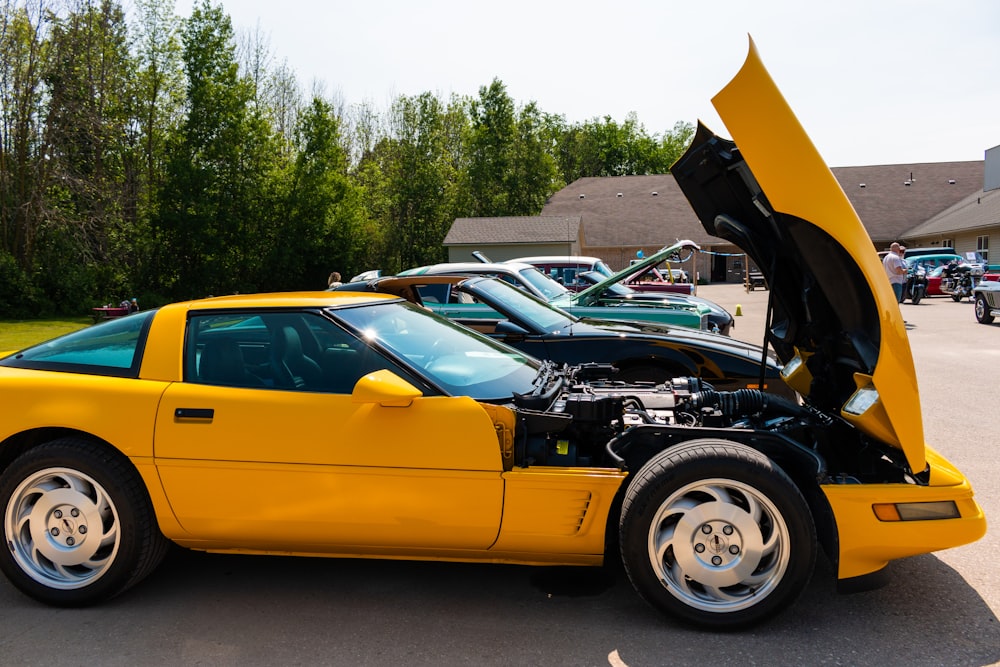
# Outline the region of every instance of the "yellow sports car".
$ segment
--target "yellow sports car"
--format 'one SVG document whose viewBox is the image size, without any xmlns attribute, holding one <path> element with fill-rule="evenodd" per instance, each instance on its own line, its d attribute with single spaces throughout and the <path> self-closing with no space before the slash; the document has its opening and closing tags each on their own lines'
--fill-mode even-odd
<svg viewBox="0 0 1000 667">
<path fill-rule="evenodd" d="M 893 559 L 965 544 L 984 535 L 986 523 L 966 478 L 924 442 L 915 374 L 901 314 L 863 226 L 752 50 L 741 72 L 714 100 L 736 143 L 702 129 L 673 172 L 707 230 L 744 248 L 768 279 L 773 316 L 767 326 L 786 382 L 803 397 L 801 403 L 754 390 L 718 391 L 696 378 L 679 378 L 663 385 L 620 383 L 600 364 L 569 368 L 541 362 L 392 296 L 339 292 L 231 296 L 176 304 L 92 327 L 0 359 L 0 508 L 5 548 L 0 548 L 0 568 L 19 590 L 46 603 L 69 606 L 99 603 L 128 589 L 156 568 L 169 542 L 204 551 L 598 566 L 617 548 L 635 589 L 652 605 L 681 620 L 714 629 L 747 626 L 788 607 L 807 584 L 820 546 L 831 557 L 841 583 L 865 582 Z"/>
</svg>

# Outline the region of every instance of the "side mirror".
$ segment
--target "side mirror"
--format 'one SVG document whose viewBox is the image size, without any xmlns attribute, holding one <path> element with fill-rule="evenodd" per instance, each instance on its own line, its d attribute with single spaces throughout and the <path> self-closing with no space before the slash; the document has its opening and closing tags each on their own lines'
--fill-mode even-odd
<svg viewBox="0 0 1000 667">
<path fill-rule="evenodd" d="M 356 383 L 352 393 L 352 402 L 361 404 L 375 403 L 385 407 L 408 407 L 414 399 L 422 396 L 422 392 L 412 385 L 390 371 L 382 369 L 365 375 Z"/>
<path fill-rule="evenodd" d="M 505 336 L 520 337 L 526 336 L 529 332 L 519 325 L 509 320 L 501 320 L 496 323 L 495 332 L 496 334 Z"/>
</svg>

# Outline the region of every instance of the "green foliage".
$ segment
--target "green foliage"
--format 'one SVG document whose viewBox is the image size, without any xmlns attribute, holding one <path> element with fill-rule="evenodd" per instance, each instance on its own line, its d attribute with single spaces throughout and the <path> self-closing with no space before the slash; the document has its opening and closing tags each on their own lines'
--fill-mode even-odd
<svg viewBox="0 0 1000 667">
<path fill-rule="evenodd" d="M 22 270 L 15 258 L 6 251 L 0 250 L 0 317 L 9 318 L 22 318 L 36 316 L 42 307 L 37 288 L 33 284 L 29 275 Z"/>
<path fill-rule="evenodd" d="M 395 98 L 384 113 L 367 104 L 349 107 L 316 93 L 305 102 L 294 73 L 284 64 L 274 67 L 260 31 L 241 40 L 240 60 L 231 21 L 220 4 L 198 0 L 186 21 L 175 16 L 173 0 L 132 0 L 129 24 L 121 0 L 12 0 L 0 4 L 0 297 L 0 315 L 87 311 L 91 306 L 137 296 L 145 308 L 183 298 L 235 292 L 320 288 L 332 269 L 348 277 L 374 267 L 389 272 L 446 259 L 443 239 L 457 217 L 537 215 L 553 192 L 580 177 L 665 173 L 687 144 L 695 128 L 681 122 L 662 135 L 647 133 L 633 113 L 621 123 L 607 117 L 576 125 L 539 109 L 536 103 L 516 104 L 499 78 L 480 88 L 476 97 L 443 99 L 430 93 Z"/>
</svg>

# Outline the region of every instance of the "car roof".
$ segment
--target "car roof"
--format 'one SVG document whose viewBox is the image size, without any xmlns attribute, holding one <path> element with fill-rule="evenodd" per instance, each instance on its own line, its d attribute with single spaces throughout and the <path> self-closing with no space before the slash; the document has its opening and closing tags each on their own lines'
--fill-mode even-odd
<svg viewBox="0 0 1000 667">
<path fill-rule="evenodd" d="M 941 246 L 943 247 L 919 248 L 907 248 L 904 252 L 904 258 L 908 258 L 916 256 L 933 255 L 944 255 L 957 254 L 953 247 Z"/>
<path fill-rule="evenodd" d="M 604 261 L 597 257 L 585 256 L 572 256 L 563 255 L 559 256 L 540 256 L 522 257 L 509 260 L 505 262 L 510 264 L 517 263 L 522 263 L 533 264 L 537 262 L 554 263 L 562 262 L 575 264 L 580 263 L 586 263 L 591 264 Z"/>
<path fill-rule="evenodd" d="M 279 308 L 283 307 L 300 308 L 316 308 L 358 305 L 386 300 L 386 295 L 340 291 L 307 291 L 302 292 L 289 292 L 233 295 L 214 297 L 172 304 L 173 307 L 185 307 L 192 310 L 220 310 L 238 308 Z"/>
<path fill-rule="evenodd" d="M 518 272 L 525 269 L 538 269 L 530 264 L 518 262 L 490 263 L 472 262 L 455 262 L 453 263 L 443 263 L 410 269 L 399 274 L 403 276 L 437 273 L 481 273 L 493 271 L 506 273 L 513 272 Z"/>
</svg>

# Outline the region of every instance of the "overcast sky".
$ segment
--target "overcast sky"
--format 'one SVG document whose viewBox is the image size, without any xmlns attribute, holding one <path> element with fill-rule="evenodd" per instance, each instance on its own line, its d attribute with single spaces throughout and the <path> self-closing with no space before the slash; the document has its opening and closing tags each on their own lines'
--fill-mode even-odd
<svg viewBox="0 0 1000 667">
<path fill-rule="evenodd" d="M 222 4 L 237 31 L 259 30 L 267 37 L 274 59 L 288 62 L 307 92 L 316 80 L 347 103 L 370 102 L 383 111 L 395 96 L 431 92 L 448 99 L 452 93 L 476 96 L 480 87 L 500 78 L 517 105 L 534 100 L 542 110 L 576 122 L 607 116 L 621 123 L 632 110 L 650 134 L 666 132 L 678 121 L 703 121 L 719 134 L 727 135 L 709 100 L 738 70 L 747 54 L 747 35 L 751 34 L 766 66 L 829 166 L 982 160 L 986 149 L 1000 144 L 1000 3 L 996 0 L 838 0 L 812 3 L 805 0 L 557 0 L 509 0 L 489 3 L 465 0 L 224 0 Z M 176 0 L 176 14 L 188 18 L 195 0 Z"/>
</svg>

